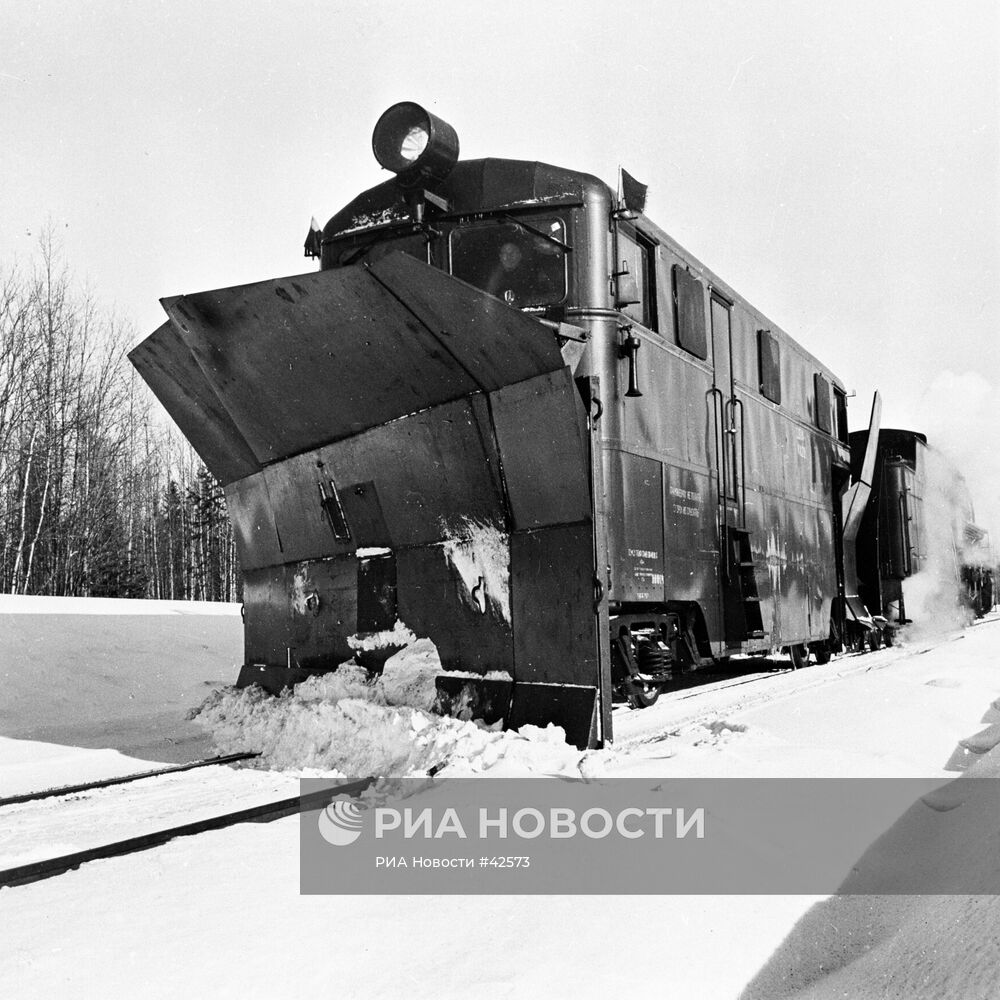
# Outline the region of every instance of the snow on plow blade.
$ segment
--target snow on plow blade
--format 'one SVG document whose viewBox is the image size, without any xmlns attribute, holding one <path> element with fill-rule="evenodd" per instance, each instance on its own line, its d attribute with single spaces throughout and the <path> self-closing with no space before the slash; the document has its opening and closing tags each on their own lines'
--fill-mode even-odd
<svg viewBox="0 0 1000 1000">
<path fill-rule="evenodd" d="M 378 262 L 163 300 L 170 320 L 133 351 L 130 359 L 225 489 L 244 574 L 245 658 L 239 684 L 258 682 L 273 691 L 352 658 L 373 664 L 394 648 L 396 622 L 435 642 L 446 670 L 463 672 L 440 680 L 439 707 L 516 725 L 556 722 L 578 746 L 595 742 L 599 639 L 594 604 L 594 548 L 588 431 L 582 402 L 551 331 L 536 320 L 412 258 L 395 253 Z"/>
</svg>

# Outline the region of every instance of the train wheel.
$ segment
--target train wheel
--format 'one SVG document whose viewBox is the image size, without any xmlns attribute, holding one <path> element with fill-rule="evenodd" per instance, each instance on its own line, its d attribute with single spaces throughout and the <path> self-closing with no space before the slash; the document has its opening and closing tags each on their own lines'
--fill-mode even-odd
<svg viewBox="0 0 1000 1000">
<path fill-rule="evenodd" d="M 845 649 L 851 653 L 864 653 L 867 647 L 867 640 L 864 632 L 859 629 L 858 631 L 851 631 L 849 634 L 845 644 Z"/>
<path fill-rule="evenodd" d="M 789 653 L 791 660 L 793 669 L 803 669 L 808 665 L 809 659 L 809 649 L 803 644 L 789 646 Z"/>
<path fill-rule="evenodd" d="M 812 650 L 816 664 L 821 665 L 829 663 L 832 655 L 829 643 L 826 642 L 816 643 Z"/>
<path fill-rule="evenodd" d="M 624 686 L 628 702 L 632 708 L 640 709 L 652 706 L 658 699 L 661 690 L 657 685 L 628 680 Z"/>
</svg>

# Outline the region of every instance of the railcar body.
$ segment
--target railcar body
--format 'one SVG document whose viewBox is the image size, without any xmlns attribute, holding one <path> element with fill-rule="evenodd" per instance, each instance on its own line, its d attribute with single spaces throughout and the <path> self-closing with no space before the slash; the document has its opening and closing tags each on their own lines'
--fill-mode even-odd
<svg viewBox="0 0 1000 1000">
<path fill-rule="evenodd" d="M 994 560 L 987 533 L 975 524 L 972 500 L 962 475 L 939 454 L 936 459 L 940 481 L 931 497 L 928 471 L 930 451 L 925 434 L 905 429 L 883 429 L 878 433 L 870 495 L 857 539 L 857 573 L 860 598 L 873 616 L 878 629 L 865 636 L 853 629 L 853 642 L 891 640 L 897 628 L 911 621 L 905 601 L 905 580 L 925 569 L 952 577 L 971 609 L 980 617 L 993 607 Z M 852 474 L 858 478 L 869 443 L 869 431 L 851 433 Z"/>
<path fill-rule="evenodd" d="M 801 663 L 811 650 L 825 659 L 844 584 L 839 523 L 849 472 L 846 395 L 836 376 L 638 211 L 628 210 L 605 183 L 592 176 L 539 163 L 493 159 L 458 161 L 454 131 L 415 105 L 398 105 L 382 117 L 373 145 L 398 176 L 359 195 L 311 238 L 322 268 L 316 273 L 163 300 L 169 321 L 134 351 L 131 359 L 225 488 L 245 576 L 245 664 L 239 681 L 277 689 L 356 656 L 378 662 L 377 646 L 391 650 L 395 622 L 432 639 L 453 679 L 439 682 L 441 707 L 518 724 L 557 722 L 581 746 L 611 739 L 611 702 L 616 689 L 641 706 L 677 673 L 732 654 L 789 648 Z"/>
<path fill-rule="evenodd" d="M 923 568 L 926 555 L 926 528 L 924 512 L 926 485 L 927 439 L 922 433 L 888 428 L 879 431 L 871 493 L 858 537 L 857 548 L 859 595 L 872 614 L 890 623 L 903 624 L 907 623 L 903 582 Z M 868 445 L 869 435 L 867 430 L 850 434 L 853 470 L 855 476 L 860 475 L 860 465 Z"/>
</svg>

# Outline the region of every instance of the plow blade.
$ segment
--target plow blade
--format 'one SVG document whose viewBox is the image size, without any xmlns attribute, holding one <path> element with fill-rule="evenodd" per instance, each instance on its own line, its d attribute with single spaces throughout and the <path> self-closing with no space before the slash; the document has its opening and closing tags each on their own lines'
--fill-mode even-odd
<svg viewBox="0 0 1000 1000">
<path fill-rule="evenodd" d="M 857 566 L 857 538 L 871 493 L 881 422 L 881 395 L 876 391 L 873 398 L 866 448 L 858 479 L 850 485 L 842 500 L 843 548 L 846 611 L 849 618 L 855 621 L 867 632 L 877 628 L 872 616 L 859 595 L 860 584 Z"/>
<path fill-rule="evenodd" d="M 244 575 L 245 662 L 240 681 L 278 689 L 352 658 L 375 666 L 402 643 L 403 627 L 436 643 L 444 668 L 464 674 L 439 684 L 439 706 L 503 719 L 508 726 L 556 722 L 581 746 L 595 743 L 599 645 L 594 600 L 594 538 L 589 435 L 583 404 L 551 331 L 532 317 L 411 258 L 396 253 L 375 263 L 164 300 L 170 321 L 131 353 L 133 362 L 224 487 Z"/>
<path fill-rule="evenodd" d="M 404 255 L 393 254 L 376 263 L 182 296 L 162 300 L 174 330 L 160 329 L 130 355 L 143 374 L 152 368 L 162 373 L 151 387 L 162 393 L 164 382 L 174 376 L 177 388 L 163 395 L 164 405 L 193 442 L 202 436 L 198 424 L 207 419 L 225 425 L 216 429 L 246 458 L 248 452 L 260 466 L 325 443 L 346 438 L 412 412 L 480 391 L 491 391 L 563 365 L 553 338 L 539 336 L 540 325 L 534 320 Z M 225 483 L 232 472 L 208 465 Z M 208 448 L 207 456 L 218 466 L 217 452 Z"/>
</svg>

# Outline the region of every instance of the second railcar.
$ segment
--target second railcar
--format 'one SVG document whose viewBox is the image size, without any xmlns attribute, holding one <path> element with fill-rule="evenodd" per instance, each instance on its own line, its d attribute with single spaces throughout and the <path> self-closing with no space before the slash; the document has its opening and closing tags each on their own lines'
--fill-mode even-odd
<svg viewBox="0 0 1000 1000">
<path fill-rule="evenodd" d="M 879 431 L 871 493 L 857 540 L 859 595 L 870 612 L 879 619 L 880 628 L 870 635 L 878 645 L 880 636 L 891 637 L 892 629 L 885 630 L 885 623 L 904 624 L 908 622 L 903 585 L 905 580 L 922 569 L 926 554 L 924 503 L 926 488 L 927 439 L 923 434 L 907 430 L 887 428 Z M 860 466 L 868 445 L 868 431 L 851 433 L 850 439 L 855 476 L 860 475 Z M 863 638 L 859 632 L 856 642 Z"/>
<path fill-rule="evenodd" d="M 878 433 L 870 494 L 857 538 L 857 572 L 860 598 L 872 616 L 876 628 L 864 630 L 848 625 L 848 645 L 875 645 L 892 640 L 899 627 L 913 621 L 906 603 L 907 580 L 928 569 L 942 580 L 952 579 L 956 591 L 976 615 L 982 616 L 993 607 L 993 557 L 987 533 L 975 524 L 972 500 L 962 475 L 938 453 L 935 458 L 936 482 L 931 484 L 930 463 L 931 452 L 925 434 L 905 429 L 883 429 Z M 851 433 L 852 473 L 857 479 L 869 444 L 869 431 Z M 942 590 L 938 599 L 954 601 Z"/>
</svg>

